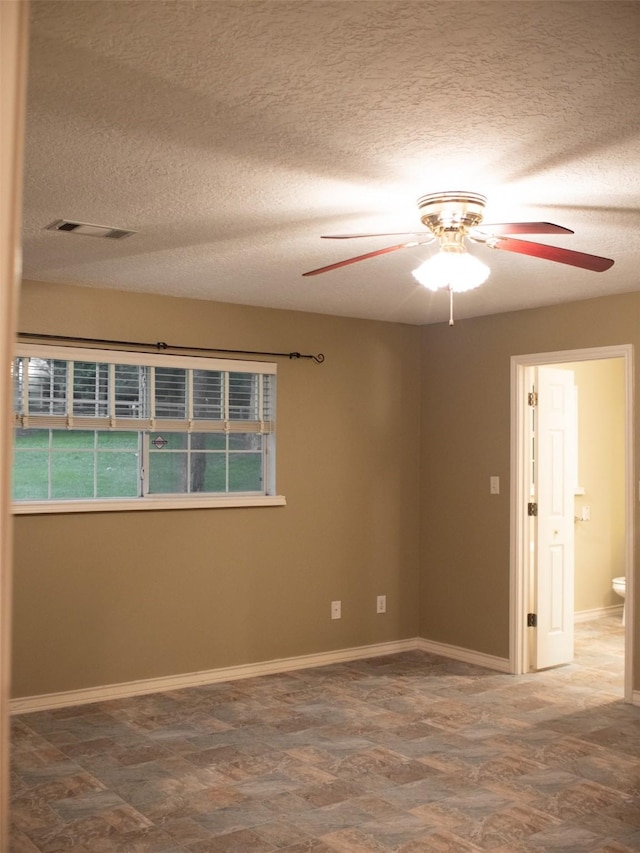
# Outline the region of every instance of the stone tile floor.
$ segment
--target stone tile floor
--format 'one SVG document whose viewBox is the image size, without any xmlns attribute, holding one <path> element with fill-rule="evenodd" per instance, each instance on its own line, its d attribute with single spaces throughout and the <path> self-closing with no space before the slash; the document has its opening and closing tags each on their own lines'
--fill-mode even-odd
<svg viewBox="0 0 640 853">
<path fill-rule="evenodd" d="M 413 853 L 487 851 L 498 853 L 617 853 L 640 850 L 640 708 L 622 703 L 623 633 L 618 616 L 577 625 L 575 664 L 520 678 L 418 652 L 414 652 L 141 697 L 23 715 L 13 718 L 12 829 L 10 853 L 104 853 L 270 853 Z"/>
</svg>

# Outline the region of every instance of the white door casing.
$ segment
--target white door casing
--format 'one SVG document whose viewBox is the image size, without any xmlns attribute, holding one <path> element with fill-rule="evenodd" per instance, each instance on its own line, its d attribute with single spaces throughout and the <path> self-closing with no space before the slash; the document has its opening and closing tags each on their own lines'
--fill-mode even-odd
<svg viewBox="0 0 640 853">
<path fill-rule="evenodd" d="M 619 358 L 624 360 L 625 406 L 625 434 L 624 443 L 625 465 L 625 536 L 624 553 L 627 617 L 625 631 L 625 658 L 624 697 L 627 702 L 640 702 L 640 691 L 635 695 L 633 688 L 634 616 L 634 568 L 635 560 L 634 511 L 637 498 L 634 461 L 634 348 L 632 344 L 616 344 L 608 346 L 513 355 L 511 359 L 511 393 L 510 574 L 510 605 L 509 668 L 514 675 L 530 671 L 532 657 L 528 640 L 532 630 L 527 628 L 527 613 L 530 608 L 529 581 L 532 574 L 530 548 L 530 520 L 527 514 L 527 504 L 532 498 L 530 494 L 530 433 L 527 401 L 531 368 L 536 366 Z"/>
<path fill-rule="evenodd" d="M 11 500 L 10 487 L 12 450 L 10 366 L 14 347 L 20 271 L 20 246 L 23 147 L 26 93 L 29 11 L 28 2 L 0 2 L 0 186 L 0 320 L 0 850 L 8 850 L 9 802 L 9 710 L 12 537 Z"/>
</svg>

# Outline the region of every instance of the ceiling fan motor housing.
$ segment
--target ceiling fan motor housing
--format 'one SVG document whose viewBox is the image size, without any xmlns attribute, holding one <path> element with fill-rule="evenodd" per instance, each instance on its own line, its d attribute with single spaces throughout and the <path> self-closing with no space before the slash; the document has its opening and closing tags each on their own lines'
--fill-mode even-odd
<svg viewBox="0 0 640 853">
<path fill-rule="evenodd" d="M 463 240 L 470 230 L 478 226 L 482 221 L 487 198 L 481 194 L 463 191 L 452 191 L 428 194 L 419 198 L 417 202 L 422 223 L 440 240 L 441 250 L 452 252 L 465 252 Z"/>
</svg>

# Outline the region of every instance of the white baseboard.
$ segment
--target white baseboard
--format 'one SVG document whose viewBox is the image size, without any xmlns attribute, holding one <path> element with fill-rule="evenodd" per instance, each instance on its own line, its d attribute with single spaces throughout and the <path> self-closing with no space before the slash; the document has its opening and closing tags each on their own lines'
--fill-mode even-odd
<svg viewBox="0 0 640 853">
<path fill-rule="evenodd" d="M 11 714 L 32 712 L 125 698 L 259 676 L 373 657 L 388 655 L 418 649 L 418 638 L 409 639 L 294 657 L 197 672 L 161 677 L 42 695 L 10 699 L 9 708 Z"/>
<path fill-rule="evenodd" d="M 490 655 L 467 649 L 421 638 L 417 639 L 417 648 L 422 651 L 448 658 L 484 667 L 490 669 L 505 673 L 510 673 L 511 669 L 509 659 Z"/>
<path fill-rule="evenodd" d="M 416 650 L 480 666 L 503 673 L 511 673 L 509 658 L 503 658 L 422 638 L 413 638 L 403 640 L 294 657 L 204 671 L 162 677 L 35 696 L 17 698 L 10 700 L 10 714 L 26 713 L 144 695 L 271 674 Z M 640 706 L 640 691 L 635 691 L 632 696 L 632 704 Z M 621 607 L 604 608 L 608 616 L 611 611 L 620 613 Z M 582 611 L 591 614 L 595 611 Z M 597 618 L 592 615 L 587 618 Z"/>
<path fill-rule="evenodd" d="M 592 609 L 581 611 L 576 611 L 574 614 L 574 623 L 580 623 L 607 616 L 618 615 L 622 616 L 623 605 L 612 605 L 605 607 Z"/>
</svg>

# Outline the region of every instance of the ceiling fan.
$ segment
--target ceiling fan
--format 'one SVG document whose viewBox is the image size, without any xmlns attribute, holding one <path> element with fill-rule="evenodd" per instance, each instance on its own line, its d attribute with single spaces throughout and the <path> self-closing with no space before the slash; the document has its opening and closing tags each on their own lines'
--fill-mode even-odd
<svg viewBox="0 0 640 853">
<path fill-rule="evenodd" d="M 323 239 L 345 239 L 384 236 L 411 236 L 411 240 L 356 256 L 302 274 L 306 277 L 334 270 L 350 264 L 398 250 L 428 244 L 438 239 L 440 252 L 422 264 L 412 273 L 419 283 L 432 290 L 447 289 L 450 294 L 450 324 L 452 325 L 453 293 L 473 289 L 487 280 L 490 269 L 466 251 L 465 239 L 485 244 L 489 248 L 541 258 L 597 272 L 605 271 L 613 265 L 613 260 L 598 256 L 541 243 L 518 239 L 508 235 L 533 234 L 573 234 L 572 230 L 552 223 L 544 222 L 527 222 L 482 224 L 486 197 L 477 193 L 462 191 L 428 193 L 417 200 L 420 218 L 428 231 L 381 234 L 359 234 L 323 235 Z"/>
</svg>

